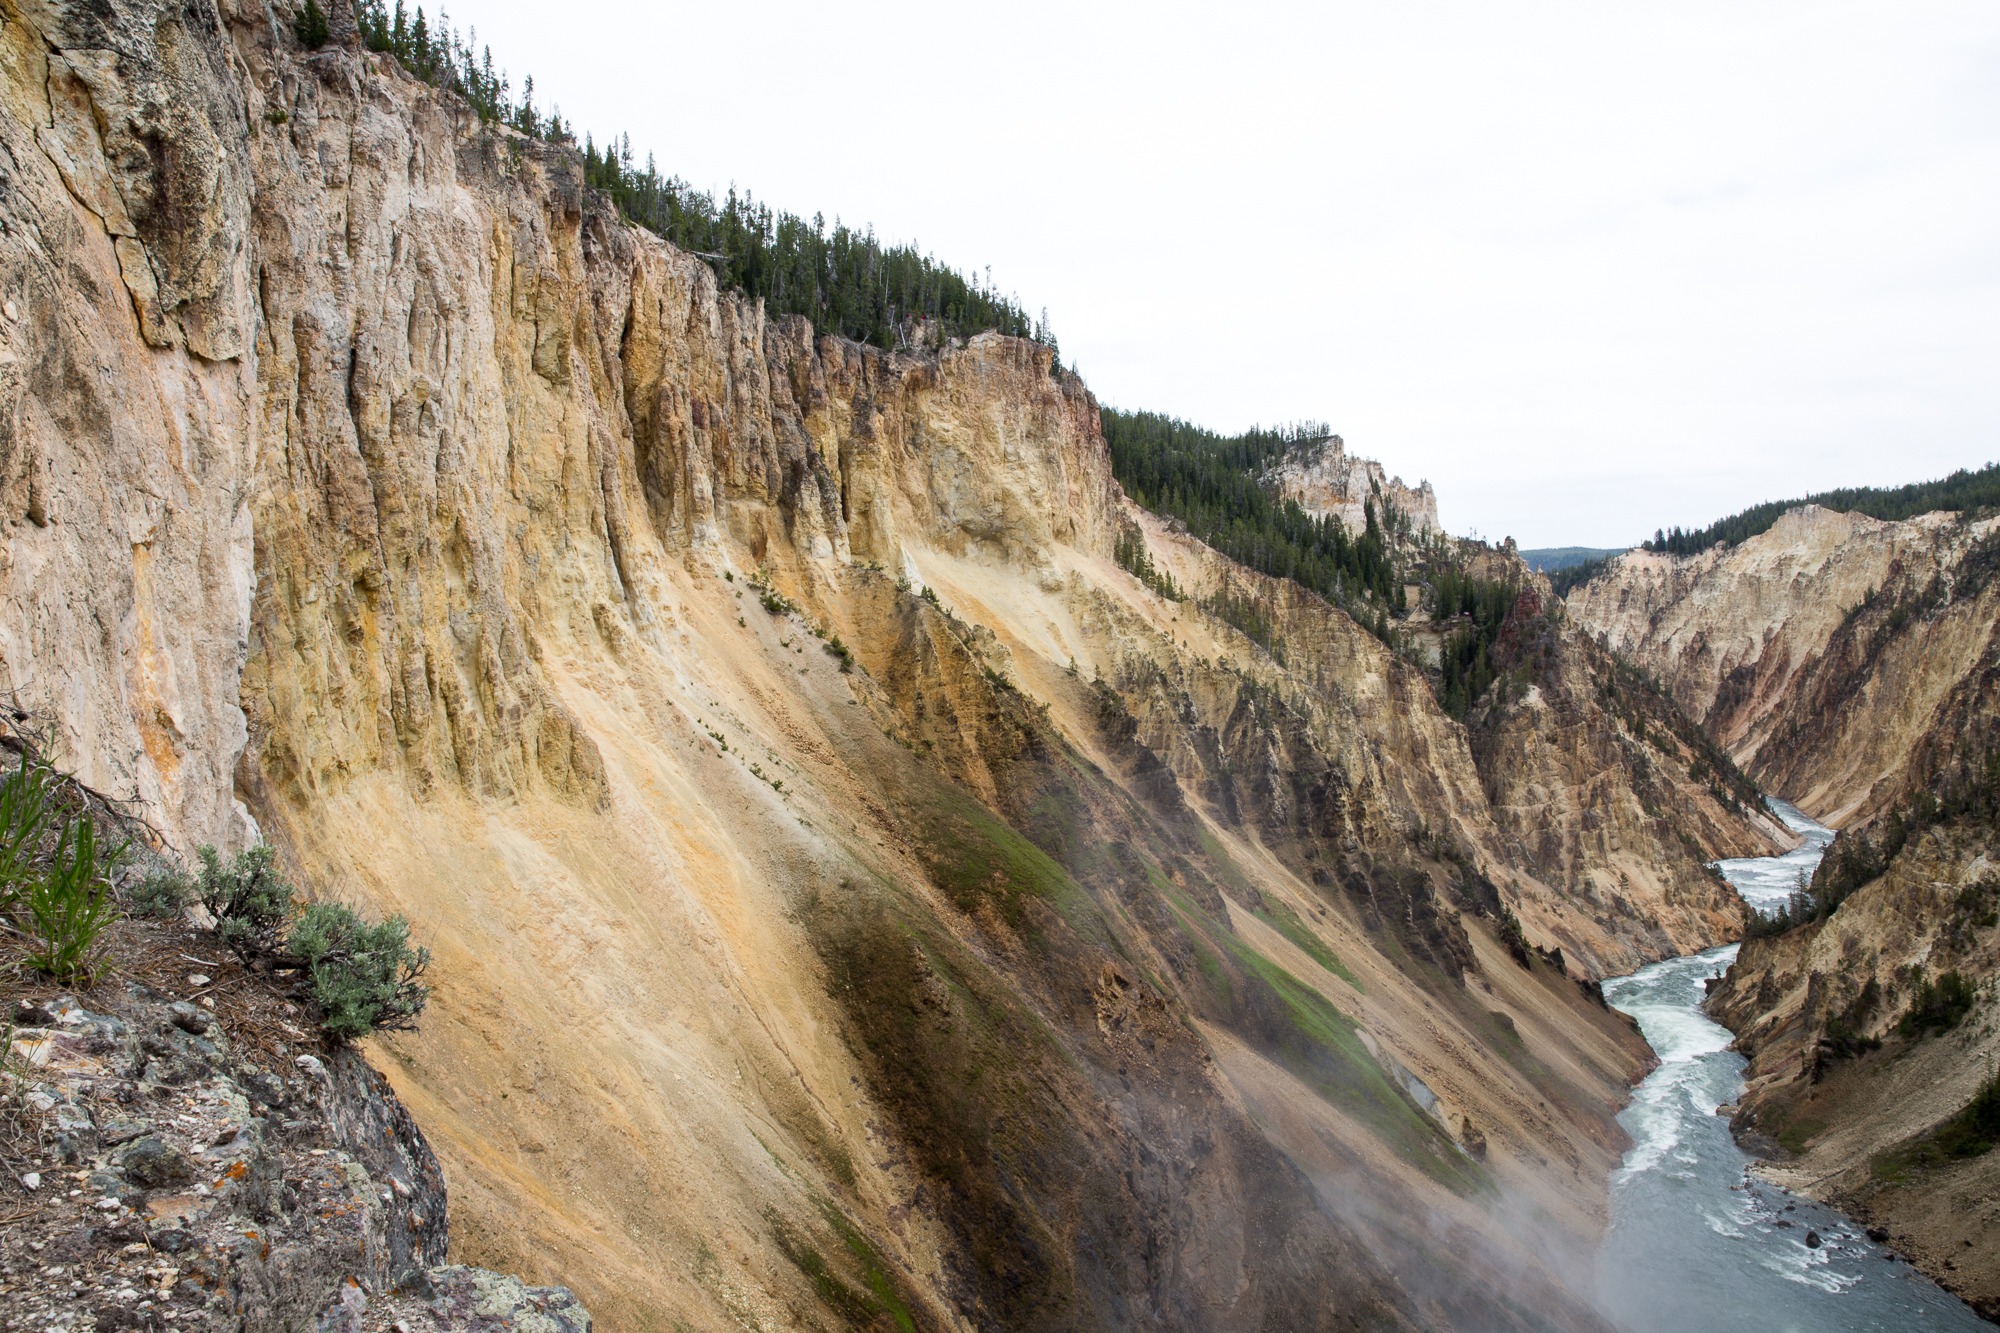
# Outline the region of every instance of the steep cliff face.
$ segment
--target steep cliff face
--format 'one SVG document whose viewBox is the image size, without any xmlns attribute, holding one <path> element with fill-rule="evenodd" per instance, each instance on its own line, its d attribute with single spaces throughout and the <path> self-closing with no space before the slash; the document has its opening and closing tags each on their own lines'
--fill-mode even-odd
<svg viewBox="0 0 2000 1333">
<path fill-rule="evenodd" d="M 1948 589 L 1953 570 L 1987 529 L 1941 513 L 1895 523 L 1803 505 L 1754 538 L 1686 557 L 1628 551 L 1602 575 L 1572 591 L 1567 603 L 1582 626 L 1663 684 L 1683 709 L 1754 778 L 1823 821 L 1838 825 L 1884 808 L 1869 795 L 1901 749 L 1932 723 L 1937 704 L 1970 664 L 1964 644 L 1949 646 L 1944 657 L 1876 690 L 1871 712 L 1824 708 L 1829 692 L 1841 692 L 1859 662 L 1829 660 L 1829 648 L 1859 608 L 1872 599 L 1906 599 L 1939 578 Z"/>
<path fill-rule="evenodd" d="M 1540 725 L 1493 725 L 1479 751 L 1414 669 L 1316 597 L 1245 573 L 1130 507 L 1113 485 L 1091 395 L 1034 344 L 987 336 L 919 355 L 828 340 L 717 287 L 707 266 L 625 225 L 581 188 L 573 155 L 479 123 L 459 103 L 344 45 L 299 52 L 286 13 L 249 5 L 16 5 L 4 0 L 4 537 L 0 645 L 9 686 L 60 724 L 65 760 L 180 847 L 266 835 L 314 889 L 409 913 L 436 955 L 437 992 L 423 1033 L 375 1051 L 444 1162 L 461 1256 L 575 1288 L 607 1327 L 1590 1327 L 1587 1254 L 1622 1140 L 1611 1114 L 1645 1053 L 1633 1032 L 1546 961 L 1510 958 L 1495 921 L 1516 908 L 1535 939 L 1608 964 L 1715 941 L 1730 925 L 1707 906 L 1639 932 L 1640 911 L 1577 906 L 1571 882 L 1610 871 L 1598 811 L 1642 809 L 1656 788 L 1580 768 L 1628 752 L 1581 670 L 1564 704 L 1581 741 L 1544 764 Z M 1115 565 L 1113 534 L 1133 522 L 1189 589 L 1231 587 L 1280 628 L 1278 657 L 1192 602 L 1166 602 Z M 1612 816 L 1624 853 L 1760 836 L 1713 801 L 1700 820 Z M 1546 790 L 1563 857 L 1516 848 Z M 1700 782 L 1665 764 L 1662 789 L 1706 801 Z"/>
<path fill-rule="evenodd" d="M 1842 792 L 1855 818 L 1837 837 L 1811 887 L 1814 919 L 1774 939 L 1750 941 L 1711 1002 L 1753 1059 L 1739 1127 L 1777 1138 L 1800 1159 L 1786 1170 L 1890 1231 L 1926 1269 L 1989 1313 L 2000 1309 L 1999 1260 L 1991 1202 L 2000 1158 L 1953 1128 L 1967 1114 L 1996 1054 L 1991 1015 L 2000 948 L 1993 859 L 2000 849 L 2000 774 L 1992 760 L 2000 735 L 2000 542 L 1976 525 L 1953 563 L 1921 580 L 1903 579 L 1852 612 L 1795 686 L 1798 712 L 1765 746 L 1772 778 L 1812 794 Z"/>
<path fill-rule="evenodd" d="M 1267 472 L 1263 480 L 1280 499 L 1295 502 L 1312 515 L 1339 517 L 1351 532 L 1358 533 L 1364 530 L 1367 506 L 1372 499 L 1379 511 L 1384 502 L 1409 520 L 1413 531 L 1420 535 L 1436 534 L 1439 529 L 1435 493 L 1428 479 L 1411 488 L 1398 477 L 1391 477 L 1378 461 L 1348 454 L 1343 439 L 1338 435 L 1299 448 Z"/>
<path fill-rule="evenodd" d="M 232 768 L 246 741 L 237 685 L 247 648 L 252 577 L 253 376 L 244 350 L 252 315 L 245 277 L 248 171 L 239 146 L 247 129 L 217 32 L 189 35 L 187 16 L 164 9 L 75 13 L 8 9 L 0 49 L 6 113 L 4 235 L 0 235 L 0 490 L 6 505 L 4 687 L 58 716 L 82 778 L 100 791 L 135 802 L 178 833 L 223 842 L 241 841 L 247 824 L 233 803 Z M 161 171 L 160 149 L 172 144 L 184 169 Z"/>
<path fill-rule="evenodd" d="M 1783 720 L 1770 727 L 1754 766 L 1772 790 L 1797 793 L 1813 807 L 1826 810 L 1843 826 L 1860 829 L 1920 792 L 1936 789 L 1964 760 L 1969 737 L 1985 732 L 1995 702 L 1992 676 L 2000 657 L 2000 548 L 1991 520 L 1950 529 L 1934 566 L 1912 562 L 1876 587 L 1864 603 L 1851 608 L 1820 654 L 1798 673 L 1787 695 Z"/>
<path fill-rule="evenodd" d="M 1656 958 L 1695 952 L 1741 936 L 1742 901 L 1707 865 L 1745 846 L 1755 855 L 1786 845 L 1788 837 L 1763 810 L 1754 790 L 1668 699 L 1580 631 L 1559 607 L 1544 608 L 1546 584 L 1529 583 L 1497 649 L 1504 679 L 1470 718 L 1474 752 L 1510 862 L 1527 872 L 1517 890 L 1520 919 L 1541 942 L 1558 945 L 1592 976 L 1623 975 Z"/>
</svg>

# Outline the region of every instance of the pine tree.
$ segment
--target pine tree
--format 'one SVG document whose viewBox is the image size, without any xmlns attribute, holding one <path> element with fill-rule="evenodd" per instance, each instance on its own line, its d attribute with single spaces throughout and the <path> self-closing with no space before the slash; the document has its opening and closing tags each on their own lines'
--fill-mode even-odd
<svg viewBox="0 0 2000 1333">
<path fill-rule="evenodd" d="M 330 30 L 327 16 L 319 7 L 316 0 L 306 0 L 305 6 L 296 17 L 294 23 L 295 34 L 302 45 L 309 50 L 319 50 L 330 40 Z"/>
</svg>

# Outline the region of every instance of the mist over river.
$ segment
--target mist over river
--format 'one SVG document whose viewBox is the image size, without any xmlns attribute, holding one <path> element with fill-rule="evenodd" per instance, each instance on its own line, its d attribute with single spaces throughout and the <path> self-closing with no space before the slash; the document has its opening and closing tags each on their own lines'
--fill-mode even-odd
<svg viewBox="0 0 2000 1333">
<path fill-rule="evenodd" d="M 1634 1333 L 1858 1333 L 1993 1329 L 1962 1302 L 1867 1238 L 1858 1225 L 1835 1211 L 1758 1181 L 1717 1109 L 1741 1095 L 1744 1059 L 1728 1049 L 1732 1034 L 1703 1015 L 1704 980 L 1726 970 L 1738 950 L 1732 945 L 1659 963 L 1603 984 L 1608 1002 L 1636 1019 L 1662 1064 L 1635 1089 L 1632 1103 L 1619 1118 L 1635 1143 L 1612 1180 L 1612 1225 L 1597 1258 L 1600 1293 L 1607 1310 Z M 1747 902 L 1767 911 L 1799 886 L 1800 873 L 1809 877 L 1834 834 L 1785 802 L 1769 804 L 1806 842 L 1785 856 L 1723 860 L 1717 866 Z"/>
</svg>

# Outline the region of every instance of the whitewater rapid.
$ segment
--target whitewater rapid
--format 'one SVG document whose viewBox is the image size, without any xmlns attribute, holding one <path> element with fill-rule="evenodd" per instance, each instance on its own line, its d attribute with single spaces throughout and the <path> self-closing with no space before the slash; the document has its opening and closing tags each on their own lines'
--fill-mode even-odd
<svg viewBox="0 0 2000 1333">
<path fill-rule="evenodd" d="M 1612 1224 L 1597 1259 L 1600 1297 L 1610 1313 L 1634 1333 L 1905 1333 L 1909 1330 L 1993 1331 L 1965 1305 L 1869 1239 L 1855 1222 L 1832 1210 L 1757 1180 L 1718 1109 L 1741 1096 L 1744 1060 L 1728 1050 L 1732 1035 L 1701 1012 L 1705 980 L 1725 972 L 1738 950 L 1732 945 L 1655 964 L 1603 984 L 1607 1001 L 1636 1020 L 1661 1063 L 1635 1090 L 1631 1105 L 1619 1117 L 1634 1143 L 1612 1181 Z M 1769 911 L 1809 878 L 1834 833 L 1783 801 L 1768 804 L 1805 842 L 1785 856 L 1723 860 L 1717 867 L 1749 904 Z"/>
</svg>

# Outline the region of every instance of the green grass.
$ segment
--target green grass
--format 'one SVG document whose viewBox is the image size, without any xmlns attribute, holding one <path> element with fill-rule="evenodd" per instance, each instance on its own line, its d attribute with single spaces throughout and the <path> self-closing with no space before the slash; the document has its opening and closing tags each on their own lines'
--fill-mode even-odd
<svg viewBox="0 0 2000 1333">
<path fill-rule="evenodd" d="M 1236 895 L 1245 901 L 1251 901 L 1260 896 L 1224 845 L 1205 827 L 1199 827 L 1198 834 L 1200 845 L 1226 886 L 1236 891 Z"/>
<path fill-rule="evenodd" d="M 820 1206 L 823 1216 L 861 1267 L 863 1279 L 875 1301 L 879 1312 L 887 1315 L 900 1333 L 915 1333 L 916 1323 L 907 1303 L 897 1289 L 892 1273 L 873 1246 L 837 1207 L 822 1199 Z"/>
<path fill-rule="evenodd" d="M 1201 932 L 1189 929 L 1189 942 L 1194 952 L 1197 966 L 1218 998 L 1226 1004 L 1233 1005 L 1235 998 L 1235 991 L 1228 971 L 1223 965 L 1220 954 L 1209 946 Z"/>
<path fill-rule="evenodd" d="M 1498 1049 L 1510 1058 L 1527 1054 L 1527 1047 L 1511 1015 L 1503 1011 L 1480 1009 L 1478 1013 L 1484 1016 L 1478 1024 L 1488 1038 L 1488 1044 Z"/>
<path fill-rule="evenodd" d="M 1173 891 L 1168 900 L 1181 919 L 1200 963 L 1210 941 L 1224 950 L 1240 969 L 1277 1000 L 1288 1029 L 1278 1037 L 1274 1054 L 1280 1063 L 1331 1105 L 1360 1121 L 1403 1158 L 1454 1192 L 1470 1195 L 1492 1187 L 1486 1171 L 1461 1153 L 1439 1125 L 1394 1082 L 1369 1051 L 1353 1022 L 1318 992 L 1228 930 L 1214 924 L 1181 894 Z"/>
<path fill-rule="evenodd" d="M 1790 1153 L 1803 1154 L 1812 1140 L 1827 1129 L 1827 1120 L 1814 1117 L 1804 1117 L 1785 1123 L 1776 1136 L 1779 1143 Z"/>
<path fill-rule="evenodd" d="M 850 1325 L 865 1327 L 872 1323 L 880 1309 L 874 1298 L 850 1285 L 835 1273 L 819 1250 L 795 1230 L 775 1208 L 767 1207 L 763 1214 L 780 1251 L 810 1282 L 824 1304 Z"/>
<path fill-rule="evenodd" d="M 890 885 L 865 881 L 805 906 L 801 915 L 827 968 L 830 989 L 848 1016 L 874 1094 L 910 1149 L 917 1168 L 937 1182 L 940 1214 L 964 1242 L 970 1282 L 1007 1327 L 1045 1327 L 1047 1312 L 1069 1308 L 1078 1295 L 1064 1232 L 1042 1215 L 1042 1201 L 1059 1192 L 1086 1195 L 1108 1209 L 1119 1185 L 1112 1169 L 1065 1109 L 1083 1086 L 1071 1054 L 1013 984 L 928 919 L 904 914 Z M 1058 931 L 1047 948 L 1063 952 L 1066 938 Z"/>
<path fill-rule="evenodd" d="M 1197 831 L 1201 847 L 1226 888 L 1236 891 L 1230 895 L 1240 903 L 1263 902 L 1263 906 L 1250 910 L 1256 918 L 1277 931 L 1329 972 L 1345 981 L 1358 992 L 1365 990 L 1358 978 L 1316 934 L 1286 905 L 1258 891 L 1250 882 L 1228 850 L 1206 827 Z"/>
<path fill-rule="evenodd" d="M 1277 931 L 1328 972 L 1338 977 L 1359 993 L 1364 990 L 1361 981 L 1287 905 L 1265 896 L 1265 906 L 1252 912 L 1256 918 Z"/>
<path fill-rule="evenodd" d="M 966 793 L 943 787 L 930 794 L 920 853 L 933 883 L 961 910 L 970 912 L 989 902 L 1010 925 L 1017 925 L 1030 898 L 1048 901 L 1060 910 L 1074 908 L 1084 895 L 1063 867 L 1029 840 Z"/>
</svg>

